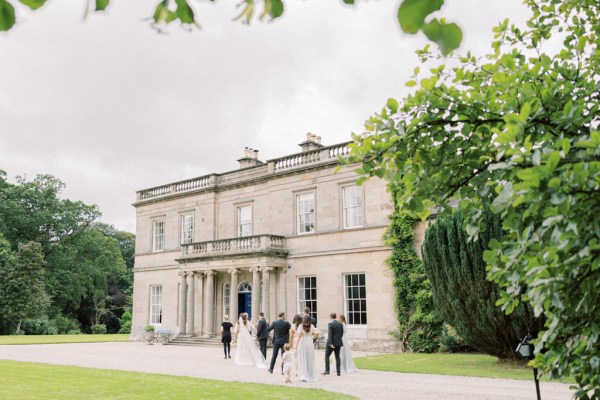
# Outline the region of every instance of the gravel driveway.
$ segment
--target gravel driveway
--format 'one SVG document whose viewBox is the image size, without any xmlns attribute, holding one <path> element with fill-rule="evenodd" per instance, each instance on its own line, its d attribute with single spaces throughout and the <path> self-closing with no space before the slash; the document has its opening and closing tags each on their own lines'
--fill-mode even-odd
<svg viewBox="0 0 600 400">
<path fill-rule="evenodd" d="M 231 359 L 224 360 L 221 348 L 213 348 L 149 345 L 132 343 L 96 343 L 40 345 L 0 345 L 0 359 L 36 362 L 96 368 L 134 371 L 207 378 L 230 381 L 252 382 L 276 385 L 283 385 L 283 376 L 277 373 L 271 374 L 265 370 L 247 366 L 236 366 Z M 386 372 L 362 370 L 355 374 L 318 376 L 317 381 L 312 383 L 293 382 L 292 386 L 324 389 L 330 391 L 355 395 L 362 399 L 443 400 L 475 399 L 480 400 L 530 400 L 536 398 L 533 380 L 529 381 Z M 541 382 L 541 397 L 545 400 L 567 400 L 573 396 L 567 384 Z M 317 372 L 324 369 L 324 350 L 316 350 Z M 354 356 L 366 355 L 358 352 Z M 268 357 L 272 354 L 269 348 Z"/>
</svg>

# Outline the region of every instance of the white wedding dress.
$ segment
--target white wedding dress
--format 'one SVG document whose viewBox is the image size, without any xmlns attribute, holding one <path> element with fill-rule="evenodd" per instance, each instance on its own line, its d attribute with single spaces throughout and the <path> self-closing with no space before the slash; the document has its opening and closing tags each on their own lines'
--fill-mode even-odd
<svg viewBox="0 0 600 400">
<path fill-rule="evenodd" d="M 358 371 L 353 361 L 348 340 L 347 339 L 347 329 L 346 324 L 343 324 L 343 332 L 342 341 L 343 345 L 340 350 L 340 369 L 342 373 L 353 373 Z"/>
<path fill-rule="evenodd" d="M 237 325 L 237 338 L 235 352 L 234 363 L 237 365 L 254 365 L 260 368 L 267 368 L 265 361 L 265 359 L 257 346 L 250 333 L 250 324 L 248 321 L 248 325 L 244 325 L 241 318 Z"/>
</svg>

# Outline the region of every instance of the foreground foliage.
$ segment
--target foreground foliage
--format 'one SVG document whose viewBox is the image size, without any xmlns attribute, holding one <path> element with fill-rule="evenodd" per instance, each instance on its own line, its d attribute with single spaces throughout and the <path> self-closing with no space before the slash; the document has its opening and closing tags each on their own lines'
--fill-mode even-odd
<svg viewBox="0 0 600 400">
<path fill-rule="evenodd" d="M 577 396 L 583 399 L 600 397 L 600 211 L 599 53 L 600 5 L 597 0 L 526 0 L 534 14 L 525 29 L 503 23 L 495 29 L 497 40 L 487 58 L 479 59 L 469 53 L 459 59 L 460 65 L 448 71 L 444 66 L 432 68 L 428 76 L 409 80 L 408 86 L 419 85 L 418 89 L 400 103 L 391 98 L 384 109 L 366 122 L 366 133 L 357 136 L 349 162 L 364 162 L 358 173 L 386 178 L 403 207 L 426 216 L 435 205 L 444 214 L 451 212 L 450 199 L 457 198 L 465 219 L 465 231 L 472 238 L 486 229 L 485 211 L 490 210 L 502 219 L 505 237 L 491 241 L 484 257 L 489 269 L 488 276 L 504 289 L 498 302 L 508 314 L 513 312 L 522 300 L 528 302 L 537 316 L 545 316 L 547 322 L 537 338 L 535 365 L 552 378 L 573 375 L 579 388 Z M 426 49 L 421 55 L 428 58 Z"/>
<path fill-rule="evenodd" d="M 0 398 L 17 400 L 50 399 L 70 400 L 89 399 L 170 399 L 174 400 L 187 399 L 292 399 L 352 399 L 356 397 L 314 389 L 306 389 L 280 386 L 274 391 L 272 385 L 222 381 L 185 377 L 111 370 L 106 370 L 9 361 L 0 361 L 0 374 L 3 378 L 3 383 L 0 387 Z"/>
<path fill-rule="evenodd" d="M 437 43 L 443 53 L 447 54 L 458 47 L 462 39 L 462 30 L 454 23 L 449 23 L 444 19 L 435 18 L 425 21 L 428 16 L 441 8 L 445 0 L 402 0 L 398 10 L 397 19 L 402 30 L 406 33 L 413 34 L 422 31 L 430 41 Z M 192 26 L 199 27 L 199 20 L 192 6 L 193 2 L 189 0 L 161 0 L 156 4 L 151 20 L 159 30 L 161 26 L 177 22 L 188 27 Z M 284 14 L 285 4 L 284 0 L 242 0 L 237 6 L 242 9 L 234 19 L 248 24 L 258 16 L 259 21 L 267 18 L 271 21 L 279 18 Z M 15 0 L 0 0 L 0 31 L 12 29 L 16 21 L 15 10 L 12 4 Z M 46 0 L 17 0 L 32 10 L 36 10 L 46 4 Z M 110 5 L 110 0 L 94 0 L 93 7 L 94 11 L 103 11 Z M 86 14 L 90 11 L 91 0 L 81 0 L 87 5 Z M 356 0 L 341 0 L 348 5 L 353 5 Z"/>
</svg>

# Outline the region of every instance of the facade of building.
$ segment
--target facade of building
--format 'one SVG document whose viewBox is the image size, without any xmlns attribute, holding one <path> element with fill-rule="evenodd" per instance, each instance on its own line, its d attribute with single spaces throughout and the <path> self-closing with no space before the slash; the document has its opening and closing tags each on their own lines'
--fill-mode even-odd
<svg viewBox="0 0 600 400">
<path fill-rule="evenodd" d="M 240 161 L 240 169 L 226 173 L 214 174 L 139 191 L 135 203 L 137 222 L 136 251 L 134 280 L 132 339 L 141 335 L 149 323 L 182 335 L 217 336 L 223 316 L 229 314 L 234 322 L 241 312 L 248 312 L 253 320 L 261 310 L 269 321 L 275 320 L 278 312 L 285 311 L 288 320 L 308 306 L 317 321 L 317 327 L 325 329 L 332 311 L 346 315 L 349 337 L 355 349 L 395 350 L 394 340 L 387 334 L 397 326 L 394 309 L 394 293 L 391 273 L 385 263 L 392 250 L 382 240 L 393 209 L 390 196 L 382 180 L 372 179 L 357 187 L 356 166 L 339 166 L 338 157 L 348 155 L 348 143 L 324 147 L 315 135 L 307 134 L 307 140 L 300 144 L 302 152 L 264 162 L 258 160 L 258 151 L 247 148 Z"/>
</svg>

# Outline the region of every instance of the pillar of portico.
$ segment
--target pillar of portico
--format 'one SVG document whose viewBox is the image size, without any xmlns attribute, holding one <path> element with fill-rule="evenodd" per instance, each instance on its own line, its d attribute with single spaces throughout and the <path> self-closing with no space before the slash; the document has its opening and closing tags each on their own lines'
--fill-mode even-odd
<svg viewBox="0 0 600 400">
<path fill-rule="evenodd" d="M 205 301 L 206 305 L 205 322 L 206 335 L 210 337 L 214 336 L 214 318 L 215 314 L 214 293 L 214 279 L 215 271 L 209 270 L 205 272 L 206 279 L 205 292 Z"/>
<path fill-rule="evenodd" d="M 252 288 L 251 305 L 252 319 L 254 322 L 258 321 L 259 306 L 260 284 L 260 278 L 259 274 L 260 268 L 258 267 L 254 267 L 249 269 L 252 273 Z"/>
<path fill-rule="evenodd" d="M 194 320 L 195 304 L 194 306 L 195 298 L 195 287 L 196 273 L 192 271 L 189 275 L 187 295 L 187 328 L 186 332 L 190 334 L 190 335 L 194 335 L 195 331 Z"/>
<path fill-rule="evenodd" d="M 186 334 L 186 298 L 187 276 L 187 272 L 179 272 L 180 277 L 179 310 L 179 334 L 183 335 Z"/>
<path fill-rule="evenodd" d="M 207 312 L 204 310 L 205 304 L 204 300 L 203 302 L 204 290 L 203 286 L 204 280 L 204 274 L 197 272 L 196 276 L 198 280 L 198 285 L 199 315 L 198 322 L 197 331 L 201 336 L 204 331 L 204 316 Z"/>
<path fill-rule="evenodd" d="M 278 268 L 278 283 L 279 287 L 278 294 L 279 296 L 277 305 L 279 308 L 276 313 L 277 314 L 282 311 L 287 313 L 286 304 L 286 281 L 287 267 Z"/>
<path fill-rule="evenodd" d="M 261 267 L 263 287 L 262 296 L 262 311 L 266 318 L 270 318 L 270 274 L 273 268 L 269 267 Z"/>
<path fill-rule="evenodd" d="M 236 269 L 231 269 L 228 271 L 231 275 L 230 286 L 230 321 L 237 321 L 238 317 L 238 270 Z"/>
</svg>

